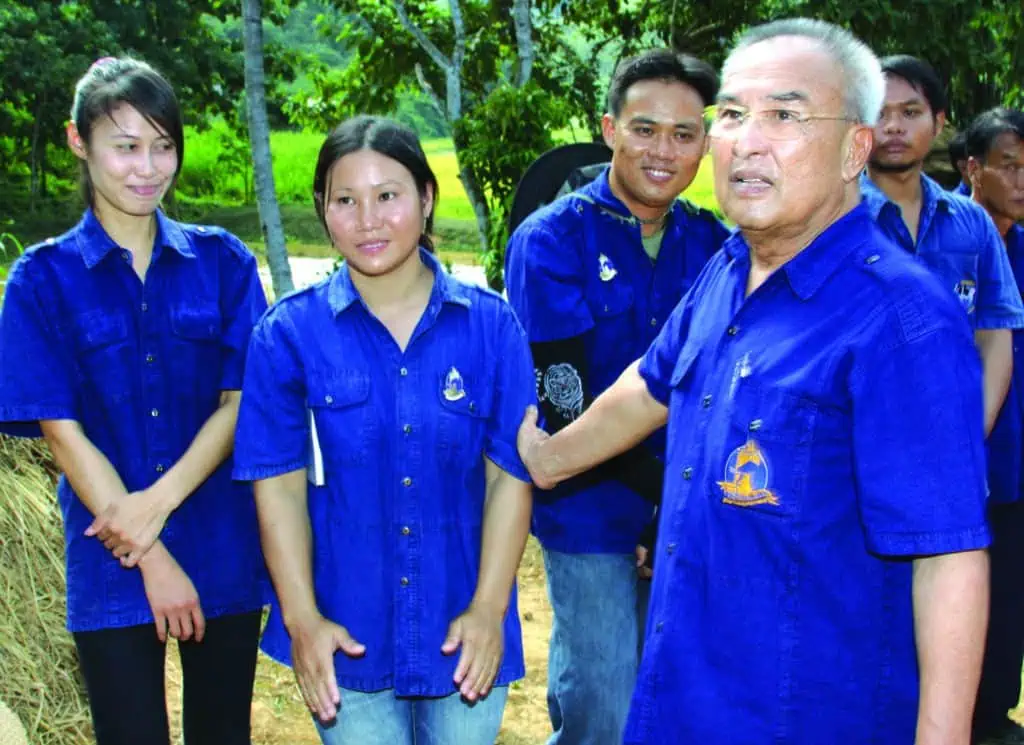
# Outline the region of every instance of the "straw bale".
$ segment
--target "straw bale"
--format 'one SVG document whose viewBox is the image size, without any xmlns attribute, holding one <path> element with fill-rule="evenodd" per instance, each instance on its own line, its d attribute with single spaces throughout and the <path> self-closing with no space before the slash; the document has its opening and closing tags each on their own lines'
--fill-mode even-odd
<svg viewBox="0 0 1024 745">
<path fill-rule="evenodd" d="M 19 717 L 34 745 L 74 745 L 91 742 L 91 727 L 83 685 L 72 638 L 65 629 L 65 585 L 62 523 L 55 496 L 55 469 L 44 444 L 0 436 L 0 696 Z M 7 744 L 0 735 L 0 744 Z"/>
</svg>

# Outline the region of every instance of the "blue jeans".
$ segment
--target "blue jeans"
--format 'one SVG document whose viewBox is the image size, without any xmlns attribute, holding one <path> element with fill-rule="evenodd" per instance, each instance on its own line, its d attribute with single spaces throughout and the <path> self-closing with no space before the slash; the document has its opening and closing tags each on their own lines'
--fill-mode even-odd
<svg viewBox="0 0 1024 745">
<path fill-rule="evenodd" d="M 392 689 L 368 693 L 341 688 L 341 707 L 336 719 L 325 726 L 314 716 L 314 722 L 324 745 L 493 745 L 500 728 L 508 690 L 507 685 L 492 689 L 486 698 L 470 704 L 457 693 L 441 698 L 397 697 Z"/>
<path fill-rule="evenodd" d="M 634 556 L 613 554 L 568 554 L 543 549 L 549 596 L 554 615 L 549 651 L 548 690 L 548 710 L 554 732 L 547 745 L 619 745 L 622 741 L 625 724 L 636 679 L 643 638 L 649 582 L 637 579 Z"/>
</svg>

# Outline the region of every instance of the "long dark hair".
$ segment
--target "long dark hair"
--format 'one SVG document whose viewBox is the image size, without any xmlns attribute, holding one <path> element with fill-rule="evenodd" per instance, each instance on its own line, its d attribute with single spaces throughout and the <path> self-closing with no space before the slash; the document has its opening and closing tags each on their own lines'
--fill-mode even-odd
<svg viewBox="0 0 1024 745">
<path fill-rule="evenodd" d="M 432 190 L 434 207 L 425 222 L 425 226 L 419 242 L 429 251 L 435 251 L 430 236 L 432 232 L 434 215 L 438 201 L 438 183 L 415 132 L 405 125 L 384 117 L 360 115 L 344 121 L 328 135 L 320 150 L 313 181 L 313 193 L 317 214 L 326 231 L 325 201 L 328 190 L 328 176 L 335 163 L 347 154 L 366 149 L 371 150 L 398 162 L 412 174 L 421 200 L 426 197 L 428 190 Z"/>
<path fill-rule="evenodd" d="M 165 133 L 174 143 L 178 159 L 175 179 L 180 172 L 184 161 L 184 135 L 180 107 L 174 92 L 167 80 L 145 62 L 129 58 L 110 58 L 96 61 L 77 83 L 70 115 L 84 143 L 88 146 L 94 123 L 103 116 L 111 117 L 120 104 L 130 104 L 155 128 Z M 94 196 L 87 168 L 82 164 L 82 196 L 89 205 L 93 206 Z"/>
</svg>

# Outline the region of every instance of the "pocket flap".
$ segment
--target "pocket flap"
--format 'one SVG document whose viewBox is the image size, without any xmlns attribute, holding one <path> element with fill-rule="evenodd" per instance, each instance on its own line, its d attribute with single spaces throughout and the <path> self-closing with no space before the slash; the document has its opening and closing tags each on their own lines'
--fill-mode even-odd
<svg viewBox="0 0 1024 745">
<path fill-rule="evenodd" d="M 307 405 L 312 408 L 319 408 L 338 409 L 362 403 L 368 400 L 370 391 L 370 377 L 364 373 L 354 371 L 350 373 L 337 373 L 330 375 L 318 375 L 314 374 L 308 382 L 307 399 Z"/>
<path fill-rule="evenodd" d="M 185 338 L 206 340 L 217 339 L 221 334 L 221 319 L 219 311 L 215 306 L 204 305 L 175 308 L 171 315 L 171 326 L 174 333 L 178 336 Z"/>
</svg>

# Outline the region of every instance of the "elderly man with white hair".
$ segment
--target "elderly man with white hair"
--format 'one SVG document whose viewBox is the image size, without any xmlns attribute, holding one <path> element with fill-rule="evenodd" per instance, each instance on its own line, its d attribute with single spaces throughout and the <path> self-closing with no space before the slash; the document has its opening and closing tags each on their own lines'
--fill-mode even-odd
<svg viewBox="0 0 1024 745">
<path fill-rule="evenodd" d="M 756 27 L 742 37 L 726 62 L 711 133 L 717 200 L 739 229 L 709 263 L 651 347 L 577 421 L 550 438 L 534 426 L 535 411 L 528 412 L 520 432 L 520 451 L 537 484 L 546 488 L 634 445 L 667 421 L 668 450 L 660 533 L 645 649 L 624 742 L 633 745 L 865 745 L 967 745 L 985 632 L 988 584 L 984 435 L 980 363 L 962 309 L 944 286 L 880 232 L 860 199 L 858 178 L 870 154 L 885 84 L 876 57 L 848 32 L 822 22 L 796 18 Z"/>
</svg>

